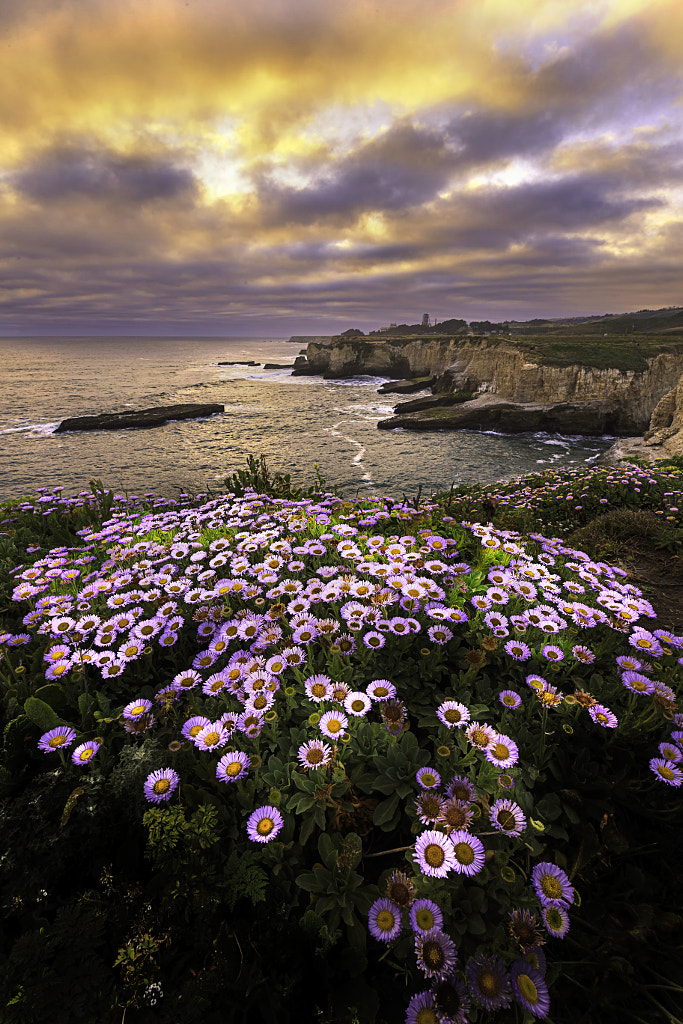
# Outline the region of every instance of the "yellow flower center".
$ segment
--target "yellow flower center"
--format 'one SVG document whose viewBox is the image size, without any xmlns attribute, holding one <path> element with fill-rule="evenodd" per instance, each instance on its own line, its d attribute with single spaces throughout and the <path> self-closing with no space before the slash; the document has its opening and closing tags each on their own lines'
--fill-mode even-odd
<svg viewBox="0 0 683 1024">
<path fill-rule="evenodd" d="M 501 761 L 507 759 L 510 755 L 510 749 L 504 744 L 499 742 L 494 744 L 491 750 L 491 753 L 494 758 Z"/>
<path fill-rule="evenodd" d="M 376 921 L 377 926 L 380 931 L 387 932 L 391 931 L 395 923 L 395 915 L 389 910 L 383 909 L 378 913 Z"/>
<path fill-rule="evenodd" d="M 475 856 L 474 851 L 468 843 L 462 842 L 454 845 L 454 849 L 456 857 L 461 864 L 468 865 L 474 861 Z"/>
<path fill-rule="evenodd" d="M 385 687 L 380 687 L 375 688 L 374 693 L 375 697 L 380 699 L 388 696 L 389 690 Z"/>
<path fill-rule="evenodd" d="M 443 950 L 439 943 L 434 941 L 429 941 L 423 945 L 423 958 L 426 964 L 436 967 L 441 967 L 445 961 Z"/>
<path fill-rule="evenodd" d="M 364 708 L 364 703 L 361 699 L 357 699 L 351 702 L 351 709 L 355 712 L 361 712 Z"/>
<path fill-rule="evenodd" d="M 446 711 L 444 715 L 445 719 L 449 722 L 455 724 L 460 721 L 461 721 L 462 717 L 461 713 L 458 709 L 452 708 Z"/>
<path fill-rule="evenodd" d="M 496 972 L 490 969 L 482 969 L 477 976 L 478 985 L 483 994 L 489 997 L 494 997 L 498 995 L 500 990 L 500 980 Z"/>
<path fill-rule="evenodd" d="M 260 836 L 265 836 L 271 833 L 275 826 L 273 819 L 268 817 L 264 817 L 257 823 L 256 830 Z"/>
<path fill-rule="evenodd" d="M 445 857 L 445 852 L 439 844 L 428 844 L 424 851 L 424 856 L 425 860 L 429 866 L 438 868 L 444 863 Z"/>
<path fill-rule="evenodd" d="M 336 733 L 342 730 L 341 724 L 339 720 L 332 719 L 327 722 L 327 730 L 332 733 Z"/>
<path fill-rule="evenodd" d="M 327 687 L 323 684 L 319 683 L 315 683 L 311 688 L 311 692 L 312 696 L 319 698 L 324 697 L 327 691 Z"/>
<path fill-rule="evenodd" d="M 562 887 L 560 882 L 556 877 L 546 874 L 542 876 L 540 885 L 542 890 L 546 896 L 551 899 L 560 899 L 562 896 Z"/>
<path fill-rule="evenodd" d="M 488 742 L 488 737 L 486 731 L 479 729 L 475 729 L 472 735 L 472 741 L 475 745 L 482 746 L 486 746 Z"/>
<path fill-rule="evenodd" d="M 307 751 L 306 756 L 306 760 L 308 764 L 319 764 L 323 759 L 323 752 L 318 748 L 314 748 Z"/>
<path fill-rule="evenodd" d="M 235 776 L 239 774 L 243 767 L 241 762 L 237 760 L 231 762 L 226 766 L 225 770 L 225 774 L 229 776 Z"/>
<path fill-rule="evenodd" d="M 672 769 L 667 766 L 662 765 L 657 768 L 658 772 L 664 779 L 671 780 L 674 778 L 674 773 Z"/>
<path fill-rule="evenodd" d="M 91 748 L 88 748 L 80 753 L 79 758 L 80 761 L 84 762 L 90 759 L 95 751 Z"/>
<path fill-rule="evenodd" d="M 64 734 L 60 734 L 60 735 L 53 737 L 49 740 L 49 747 L 55 748 L 62 745 L 66 742 L 66 738 Z"/>
<path fill-rule="evenodd" d="M 429 931 L 434 927 L 435 921 L 433 913 L 426 908 L 422 908 L 416 913 L 415 918 L 418 928 L 424 931 Z"/>
<path fill-rule="evenodd" d="M 217 731 L 213 730 L 205 735 L 203 741 L 206 746 L 210 746 L 215 745 L 218 741 L 220 737 Z"/>
<path fill-rule="evenodd" d="M 515 815 L 507 808 L 502 808 L 497 814 L 496 819 L 501 828 L 506 831 L 514 829 L 516 825 Z"/>
<path fill-rule="evenodd" d="M 517 986 L 524 999 L 529 1003 L 533 1005 L 538 1001 L 538 991 L 535 985 L 529 976 L 525 974 L 520 974 L 517 978 Z"/>
<path fill-rule="evenodd" d="M 169 779 L 165 778 L 160 779 L 156 780 L 153 786 L 153 790 L 155 794 L 160 795 L 166 793 L 170 788 L 171 783 Z"/>
</svg>

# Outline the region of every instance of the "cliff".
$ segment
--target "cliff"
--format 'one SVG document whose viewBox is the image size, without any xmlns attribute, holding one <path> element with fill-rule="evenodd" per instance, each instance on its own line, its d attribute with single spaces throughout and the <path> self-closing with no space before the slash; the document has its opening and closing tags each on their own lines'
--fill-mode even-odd
<svg viewBox="0 0 683 1024">
<path fill-rule="evenodd" d="M 308 344 L 306 362 L 294 372 L 337 378 L 366 374 L 398 378 L 437 377 L 432 389 L 437 396 L 459 392 L 487 393 L 509 403 L 510 423 L 522 422 L 523 417 L 511 414 L 513 409 L 526 410 L 554 407 L 556 412 L 545 416 L 544 422 L 562 422 L 562 427 L 528 425 L 505 428 L 499 425 L 500 413 L 494 413 L 492 405 L 469 410 L 485 417 L 481 422 L 484 429 L 564 429 L 576 432 L 630 434 L 645 432 L 657 403 L 676 385 L 683 370 L 683 350 L 667 350 L 642 359 L 643 369 L 600 368 L 579 362 L 554 366 L 551 359 L 533 361 L 526 349 L 511 342 L 477 337 L 437 337 L 430 338 L 338 339 Z M 448 412 L 442 408 L 437 416 L 396 408 L 401 420 L 382 421 L 381 428 L 399 426 L 410 429 L 445 429 L 451 415 L 453 426 L 461 428 L 468 415 L 467 402 Z M 586 430 L 591 415 L 595 415 L 594 429 Z"/>
<path fill-rule="evenodd" d="M 683 456 L 683 373 L 673 388 L 662 397 L 653 411 L 648 428 L 643 437 L 630 437 L 618 442 L 602 455 L 598 461 L 604 464 L 615 464 L 620 461 L 638 459 L 651 462 L 656 460 Z"/>
</svg>

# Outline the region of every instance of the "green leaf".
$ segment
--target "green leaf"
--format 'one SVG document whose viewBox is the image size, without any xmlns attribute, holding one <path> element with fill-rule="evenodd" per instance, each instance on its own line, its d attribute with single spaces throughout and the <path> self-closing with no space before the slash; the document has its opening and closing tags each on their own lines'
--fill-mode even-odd
<svg viewBox="0 0 683 1024">
<path fill-rule="evenodd" d="M 39 688 L 35 693 L 35 697 L 43 701 L 55 710 L 64 707 L 66 700 L 64 689 L 56 683 L 50 683 Z"/>
<path fill-rule="evenodd" d="M 56 728 L 62 724 L 60 719 L 51 706 L 44 701 L 36 697 L 29 697 L 24 704 L 24 710 L 29 719 L 44 732 Z"/>
<path fill-rule="evenodd" d="M 391 821 L 397 809 L 399 801 L 399 795 L 395 793 L 386 800 L 380 802 L 375 809 L 373 816 L 373 822 L 380 827 L 384 826 Z"/>
</svg>

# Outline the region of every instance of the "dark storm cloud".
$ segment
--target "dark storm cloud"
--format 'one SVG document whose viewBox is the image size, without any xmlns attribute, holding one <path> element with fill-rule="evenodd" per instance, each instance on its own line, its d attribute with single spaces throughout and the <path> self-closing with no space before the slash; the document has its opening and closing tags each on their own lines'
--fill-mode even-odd
<svg viewBox="0 0 683 1024">
<path fill-rule="evenodd" d="M 62 147 L 44 153 L 30 165 L 13 177 L 13 184 L 16 190 L 35 202 L 41 203 L 69 199 L 95 199 L 104 203 L 144 203 L 156 200 L 190 199 L 196 191 L 195 179 L 190 171 L 173 163 L 167 158 L 143 155 L 121 156 L 110 152 L 84 148 Z"/>
<path fill-rule="evenodd" d="M 368 210 L 397 210 L 422 204 L 433 198 L 446 184 L 457 159 L 456 154 L 447 147 L 445 139 L 435 131 L 421 128 L 407 122 L 401 122 L 379 137 L 339 160 L 313 186 L 300 188 L 284 187 L 264 175 L 257 182 L 257 193 L 267 222 L 307 224 L 327 218 L 346 220 Z"/>
<path fill-rule="evenodd" d="M 458 159 L 455 165 L 460 169 L 512 157 L 530 157 L 552 149 L 562 138 L 568 126 L 567 118 L 550 109 L 536 112 L 515 114 L 504 114 L 485 111 L 466 112 L 452 119 L 445 128 L 445 138 L 450 144 L 458 147 Z"/>
</svg>

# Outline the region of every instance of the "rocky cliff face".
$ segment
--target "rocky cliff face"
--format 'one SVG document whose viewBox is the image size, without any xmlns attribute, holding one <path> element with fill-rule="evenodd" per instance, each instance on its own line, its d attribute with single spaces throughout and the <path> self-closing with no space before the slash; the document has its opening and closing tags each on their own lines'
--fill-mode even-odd
<svg viewBox="0 0 683 1024">
<path fill-rule="evenodd" d="M 529 362 L 524 352 L 512 343 L 473 336 L 468 338 L 400 339 L 334 339 L 323 344 L 310 343 L 307 350 L 307 364 L 300 372 L 322 375 L 329 378 L 345 377 L 363 373 L 401 378 L 437 375 L 434 393 L 450 393 L 458 391 L 487 392 L 517 404 L 606 403 L 615 411 L 610 417 L 610 429 L 619 434 L 641 433 L 647 429 L 656 404 L 676 385 L 683 369 L 683 354 L 662 353 L 648 360 L 648 369 L 641 372 L 615 369 L 599 369 L 584 365 L 552 366 Z"/>
</svg>

